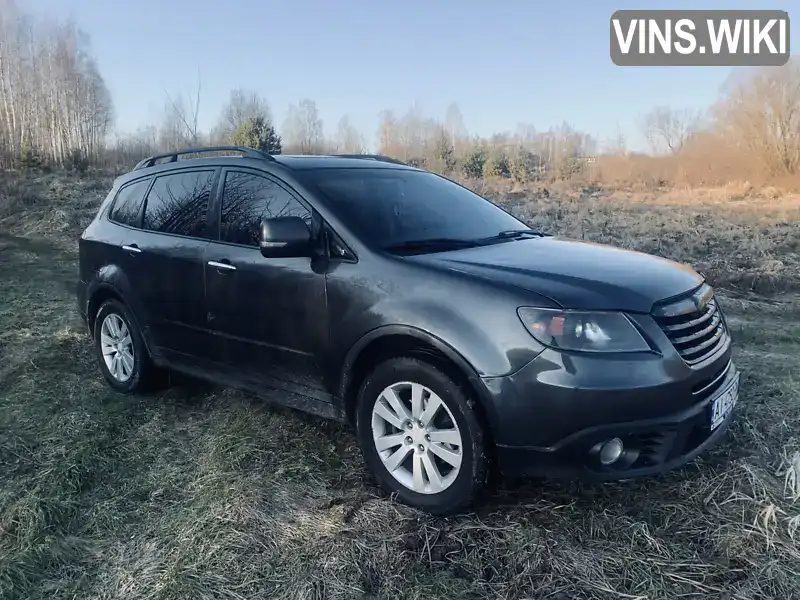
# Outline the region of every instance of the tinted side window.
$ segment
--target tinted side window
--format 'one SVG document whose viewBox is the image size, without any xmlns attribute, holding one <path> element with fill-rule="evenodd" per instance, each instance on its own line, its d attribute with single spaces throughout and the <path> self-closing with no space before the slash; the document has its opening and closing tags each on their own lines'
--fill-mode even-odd
<svg viewBox="0 0 800 600">
<path fill-rule="evenodd" d="M 225 178 L 221 210 L 221 241 L 258 247 L 258 242 L 261 220 L 265 218 L 296 216 L 302 218 L 311 228 L 311 212 L 283 188 L 269 179 L 252 173 L 228 171 Z"/>
<path fill-rule="evenodd" d="M 177 173 L 157 177 L 147 197 L 145 208 L 143 227 L 148 230 L 194 237 L 205 237 L 206 229 L 206 218 L 214 171 L 208 170 Z"/>
<path fill-rule="evenodd" d="M 151 179 L 147 178 L 125 186 L 118 193 L 109 216 L 110 220 L 126 225 L 136 227 L 140 225 L 139 218 L 140 210 L 144 200 L 144 196 Z"/>
</svg>

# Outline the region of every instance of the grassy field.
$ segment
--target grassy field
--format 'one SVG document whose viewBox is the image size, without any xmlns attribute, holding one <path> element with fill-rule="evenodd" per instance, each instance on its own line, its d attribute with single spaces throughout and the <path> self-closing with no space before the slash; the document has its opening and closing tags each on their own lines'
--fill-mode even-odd
<svg viewBox="0 0 800 600">
<path fill-rule="evenodd" d="M 557 600 L 691 598 L 800 599 L 800 198 L 771 190 L 736 189 L 634 193 L 543 188 L 506 192 L 501 201 L 549 231 L 641 249 L 690 262 L 718 286 L 736 340 L 735 361 L 744 374 L 738 417 L 725 441 L 690 466 L 659 479 L 594 486 L 543 483 L 503 484 L 477 512 L 451 519 L 435 519 L 384 498 L 367 475 L 353 436 L 344 426 L 271 407 L 261 399 L 184 380 L 157 395 L 124 398 L 105 386 L 75 312 L 76 239 L 111 182 L 107 175 L 22 177 L 6 174 L 0 186 L 0 598 L 103 598 L 148 599 L 529 598 Z"/>
</svg>

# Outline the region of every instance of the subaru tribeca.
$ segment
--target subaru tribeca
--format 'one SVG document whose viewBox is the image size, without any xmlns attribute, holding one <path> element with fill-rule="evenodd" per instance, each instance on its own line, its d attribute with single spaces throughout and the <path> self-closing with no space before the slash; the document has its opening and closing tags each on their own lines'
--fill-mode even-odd
<svg viewBox="0 0 800 600">
<path fill-rule="evenodd" d="M 729 425 L 737 399 L 739 375 L 730 358 L 730 341 L 725 318 L 710 288 L 693 269 L 652 255 L 547 235 L 532 228 L 498 206 L 450 180 L 382 156 L 273 156 L 248 148 L 222 147 L 189 150 L 144 159 L 130 173 L 119 177 L 80 241 L 79 309 L 94 341 L 99 367 L 111 387 L 122 393 L 140 392 L 167 368 L 256 393 L 301 410 L 353 424 L 367 465 L 383 488 L 406 503 L 439 515 L 468 508 L 480 494 L 494 465 L 511 475 L 610 480 L 657 474 L 688 463 L 721 437 Z"/>
</svg>

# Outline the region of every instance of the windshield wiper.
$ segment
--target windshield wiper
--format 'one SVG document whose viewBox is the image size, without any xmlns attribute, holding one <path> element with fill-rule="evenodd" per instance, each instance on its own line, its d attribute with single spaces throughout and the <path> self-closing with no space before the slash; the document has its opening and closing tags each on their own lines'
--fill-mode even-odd
<svg viewBox="0 0 800 600">
<path fill-rule="evenodd" d="M 442 251 L 450 249 L 457 249 L 474 247 L 480 245 L 480 241 L 458 238 L 431 238 L 408 240 L 385 246 L 383 249 L 389 251 L 398 251 L 435 250 Z"/>
<path fill-rule="evenodd" d="M 509 230 L 502 231 L 495 235 L 479 240 L 482 242 L 490 242 L 495 241 L 517 239 L 530 236 L 535 237 L 546 237 L 549 235 L 535 229 L 515 229 Z"/>
<path fill-rule="evenodd" d="M 504 230 L 495 235 L 483 238 L 471 239 L 442 237 L 407 240 L 386 246 L 382 249 L 389 251 L 424 251 L 428 250 L 441 251 L 477 247 L 507 240 L 517 239 L 530 236 L 543 237 L 549 235 L 534 229 Z"/>
<path fill-rule="evenodd" d="M 531 229 L 518 229 L 501 231 L 494 237 L 501 238 L 511 238 L 522 237 L 528 235 L 536 237 L 544 237 L 548 235 L 536 229 L 529 228 Z"/>
</svg>

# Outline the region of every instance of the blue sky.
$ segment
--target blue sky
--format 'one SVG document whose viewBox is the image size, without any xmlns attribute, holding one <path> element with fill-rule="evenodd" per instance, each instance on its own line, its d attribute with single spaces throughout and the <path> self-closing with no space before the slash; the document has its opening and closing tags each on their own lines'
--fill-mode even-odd
<svg viewBox="0 0 800 600">
<path fill-rule="evenodd" d="M 20 4 L 42 16 L 72 17 L 90 37 L 92 49 L 115 102 L 118 129 L 126 132 L 159 120 L 168 92 L 172 95 L 195 93 L 199 69 L 201 88 L 200 126 L 207 128 L 214 124 L 231 89 L 241 87 L 256 90 L 268 99 L 279 129 L 289 105 L 307 97 L 316 101 L 328 133 L 333 132 L 340 117 L 346 113 L 372 144 L 380 109 L 391 108 L 402 114 L 416 102 L 426 115 L 443 117 L 449 102 L 457 101 L 470 132 L 483 135 L 514 128 L 523 121 L 542 129 L 565 121 L 603 140 L 624 131 L 633 146 L 643 144 L 635 126 L 639 116 L 658 104 L 679 108 L 705 108 L 715 99 L 730 70 L 716 67 L 674 68 L 616 67 L 609 58 L 609 19 L 614 10 L 638 8 L 764 8 L 788 10 L 792 20 L 791 37 L 799 40 L 800 0 L 765 3 L 753 0 L 691 2 L 686 0 L 610 2 L 606 0 L 498 0 L 494 3 L 471 0 L 61 0 L 25 0 Z"/>
</svg>

